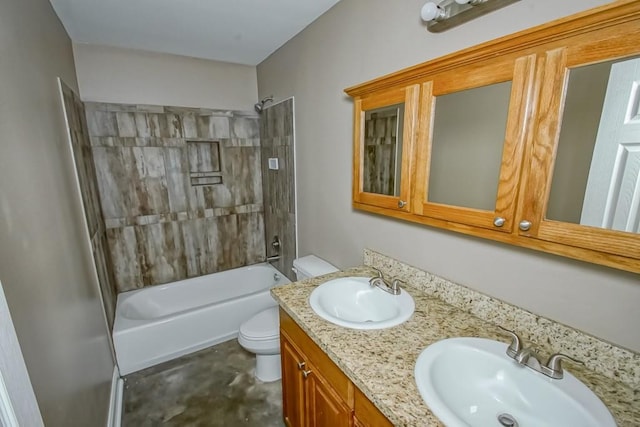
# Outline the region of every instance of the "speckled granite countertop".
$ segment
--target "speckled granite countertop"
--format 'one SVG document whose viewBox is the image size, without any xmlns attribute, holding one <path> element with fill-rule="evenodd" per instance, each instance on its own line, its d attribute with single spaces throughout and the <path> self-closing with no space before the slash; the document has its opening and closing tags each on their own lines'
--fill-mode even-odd
<svg viewBox="0 0 640 427">
<path fill-rule="evenodd" d="M 510 340 L 496 326 L 409 285 L 404 288 L 414 298 L 416 306 L 414 315 L 402 325 L 388 329 L 368 331 L 347 329 L 329 323 L 315 314 L 308 304 L 309 295 L 316 286 L 333 278 L 349 276 L 363 276 L 372 277 L 373 269 L 363 266 L 275 288 L 271 292 L 280 305 L 338 366 L 350 379 L 387 417 L 396 426 L 438 426 L 443 425 L 431 412 L 420 396 L 414 380 L 414 365 L 420 352 L 429 345 L 439 340 L 451 337 L 483 337 L 506 342 Z M 567 370 L 580 379 L 603 400 L 620 426 L 640 426 L 640 392 L 627 385 L 576 365 L 567 366 Z"/>
</svg>

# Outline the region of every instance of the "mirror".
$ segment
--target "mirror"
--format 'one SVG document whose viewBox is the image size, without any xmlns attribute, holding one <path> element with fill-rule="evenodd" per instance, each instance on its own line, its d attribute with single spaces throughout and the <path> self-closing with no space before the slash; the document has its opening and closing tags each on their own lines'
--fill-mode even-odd
<svg viewBox="0 0 640 427">
<path fill-rule="evenodd" d="M 640 117 L 638 109 L 640 98 L 640 58 L 635 57 L 578 67 L 569 70 L 562 121 L 546 217 L 553 220 L 635 233 L 640 232 Z"/>
<path fill-rule="evenodd" d="M 364 117 L 363 166 L 363 192 L 395 196 L 400 196 L 400 186 L 404 113 L 404 104 L 402 103 L 366 111 Z"/>
<path fill-rule="evenodd" d="M 428 192 L 428 202 L 493 211 L 495 207 L 511 92 L 511 82 L 502 82 L 436 97 Z"/>
</svg>

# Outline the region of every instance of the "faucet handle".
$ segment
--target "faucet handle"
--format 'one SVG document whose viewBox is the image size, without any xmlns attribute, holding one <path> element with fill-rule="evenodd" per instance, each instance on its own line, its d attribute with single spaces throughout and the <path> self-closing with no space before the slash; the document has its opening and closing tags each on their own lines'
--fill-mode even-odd
<svg viewBox="0 0 640 427">
<path fill-rule="evenodd" d="M 584 362 L 576 359 L 570 356 L 560 353 L 555 353 L 550 356 L 548 362 L 547 360 L 546 368 L 548 368 L 549 373 L 548 375 L 555 379 L 559 379 L 563 378 L 563 370 L 561 362 L 566 359 L 572 362 L 584 365 Z"/>
<path fill-rule="evenodd" d="M 515 358 L 517 354 L 521 351 L 522 347 L 521 342 L 521 338 L 513 331 L 507 329 L 499 325 L 498 326 L 499 328 L 505 332 L 506 332 L 512 336 L 512 342 L 508 347 L 506 351 L 507 355 L 511 357 L 511 358 Z"/>
<path fill-rule="evenodd" d="M 392 280 L 391 289 L 391 293 L 394 295 L 398 295 L 401 293 L 401 289 L 400 284 L 404 285 L 407 284 L 403 281 L 399 279 L 396 278 Z"/>
</svg>

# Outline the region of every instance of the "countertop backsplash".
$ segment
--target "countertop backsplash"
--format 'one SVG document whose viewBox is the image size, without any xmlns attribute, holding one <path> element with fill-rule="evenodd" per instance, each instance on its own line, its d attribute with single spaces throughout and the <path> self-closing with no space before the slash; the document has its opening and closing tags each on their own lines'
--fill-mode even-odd
<svg viewBox="0 0 640 427">
<path fill-rule="evenodd" d="M 614 345 L 582 332 L 499 300 L 419 269 L 369 249 L 364 250 L 364 265 L 380 270 L 386 276 L 403 280 L 409 286 L 436 297 L 453 306 L 491 323 L 516 331 L 524 339 L 524 345 L 534 344 L 547 356 L 553 353 L 565 353 L 584 362 L 587 368 L 614 380 L 622 382 L 637 390 L 640 389 L 640 354 Z M 505 343 L 510 339 L 505 335 Z"/>
</svg>

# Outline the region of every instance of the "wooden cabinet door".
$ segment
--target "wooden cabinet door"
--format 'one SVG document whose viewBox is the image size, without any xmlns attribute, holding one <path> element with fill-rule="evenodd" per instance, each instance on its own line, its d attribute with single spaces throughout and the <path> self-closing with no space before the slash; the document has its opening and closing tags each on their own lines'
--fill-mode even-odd
<svg viewBox="0 0 640 427">
<path fill-rule="evenodd" d="M 301 427 L 305 426 L 305 383 L 300 365 L 305 362 L 303 358 L 287 340 L 281 335 L 282 386 L 283 400 L 283 416 L 285 424 L 289 427 Z"/>
<path fill-rule="evenodd" d="M 607 265 L 612 264 L 636 272 L 640 269 L 640 249 L 638 204 L 640 205 L 639 164 L 640 119 L 638 115 L 639 96 L 637 86 L 640 76 L 639 54 L 640 32 L 636 24 L 622 24 L 617 31 L 603 30 L 596 35 L 583 35 L 559 48 L 547 51 L 544 57 L 538 116 L 534 127 L 535 131 L 529 155 L 531 162 L 524 170 L 521 210 L 519 218 L 519 236 L 563 245 L 566 254 L 585 249 L 599 252 L 583 255 L 578 258 Z M 579 83 L 584 75 L 595 76 L 597 66 L 607 69 L 603 82 L 596 85 L 593 77 L 588 82 L 590 91 L 585 91 Z M 599 188 L 595 193 L 603 199 L 601 203 L 593 204 L 593 184 L 600 181 Z M 599 139 L 611 138 L 613 143 L 607 148 L 598 145 Z M 584 122 L 596 124 L 592 133 L 584 134 Z M 626 228 L 615 224 L 614 217 L 625 218 Z M 587 115 L 592 105 L 597 107 L 597 115 Z M 591 101 L 599 95 L 605 100 Z M 630 66 L 632 71 L 619 72 Z M 588 154 L 583 158 L 577 154 Z"/>
<path fill-rule="evenodd" d="M 453 72 L 446 71 L 423 83 L 419 119 L 419 135 L 415 168 L 415 192 L 411 211 L 420 216 L 508 233 L 513 230 L 519 180 L 527 129 L 530 121 L 531 110 L 529 105 L 533 100 L 535 55 L 528 55 L 516 59 L 508 56 L 497 58 L 480 63 L 460 67 Z"/>
<path fill-rule="evenodd" d="M 415 84 L 410 86 L 388 90 L 360 98 L 355 101 L 354 130 L 353 187 L 352 199 L 355 206 L 362 204 L 404 212 L 410 211 L 412 155 L 413 147 L 417 132 L 415 128 L 418 113 L 419 85 Z"/>
<path fill-rule="evenodd" d="M 352 424 L 352 411 L 320 376 L 316 372 L 312 372 L 306 379 L 307 414 L 308 418 L 307 427 L 350 427 Z"/>
</svg>

